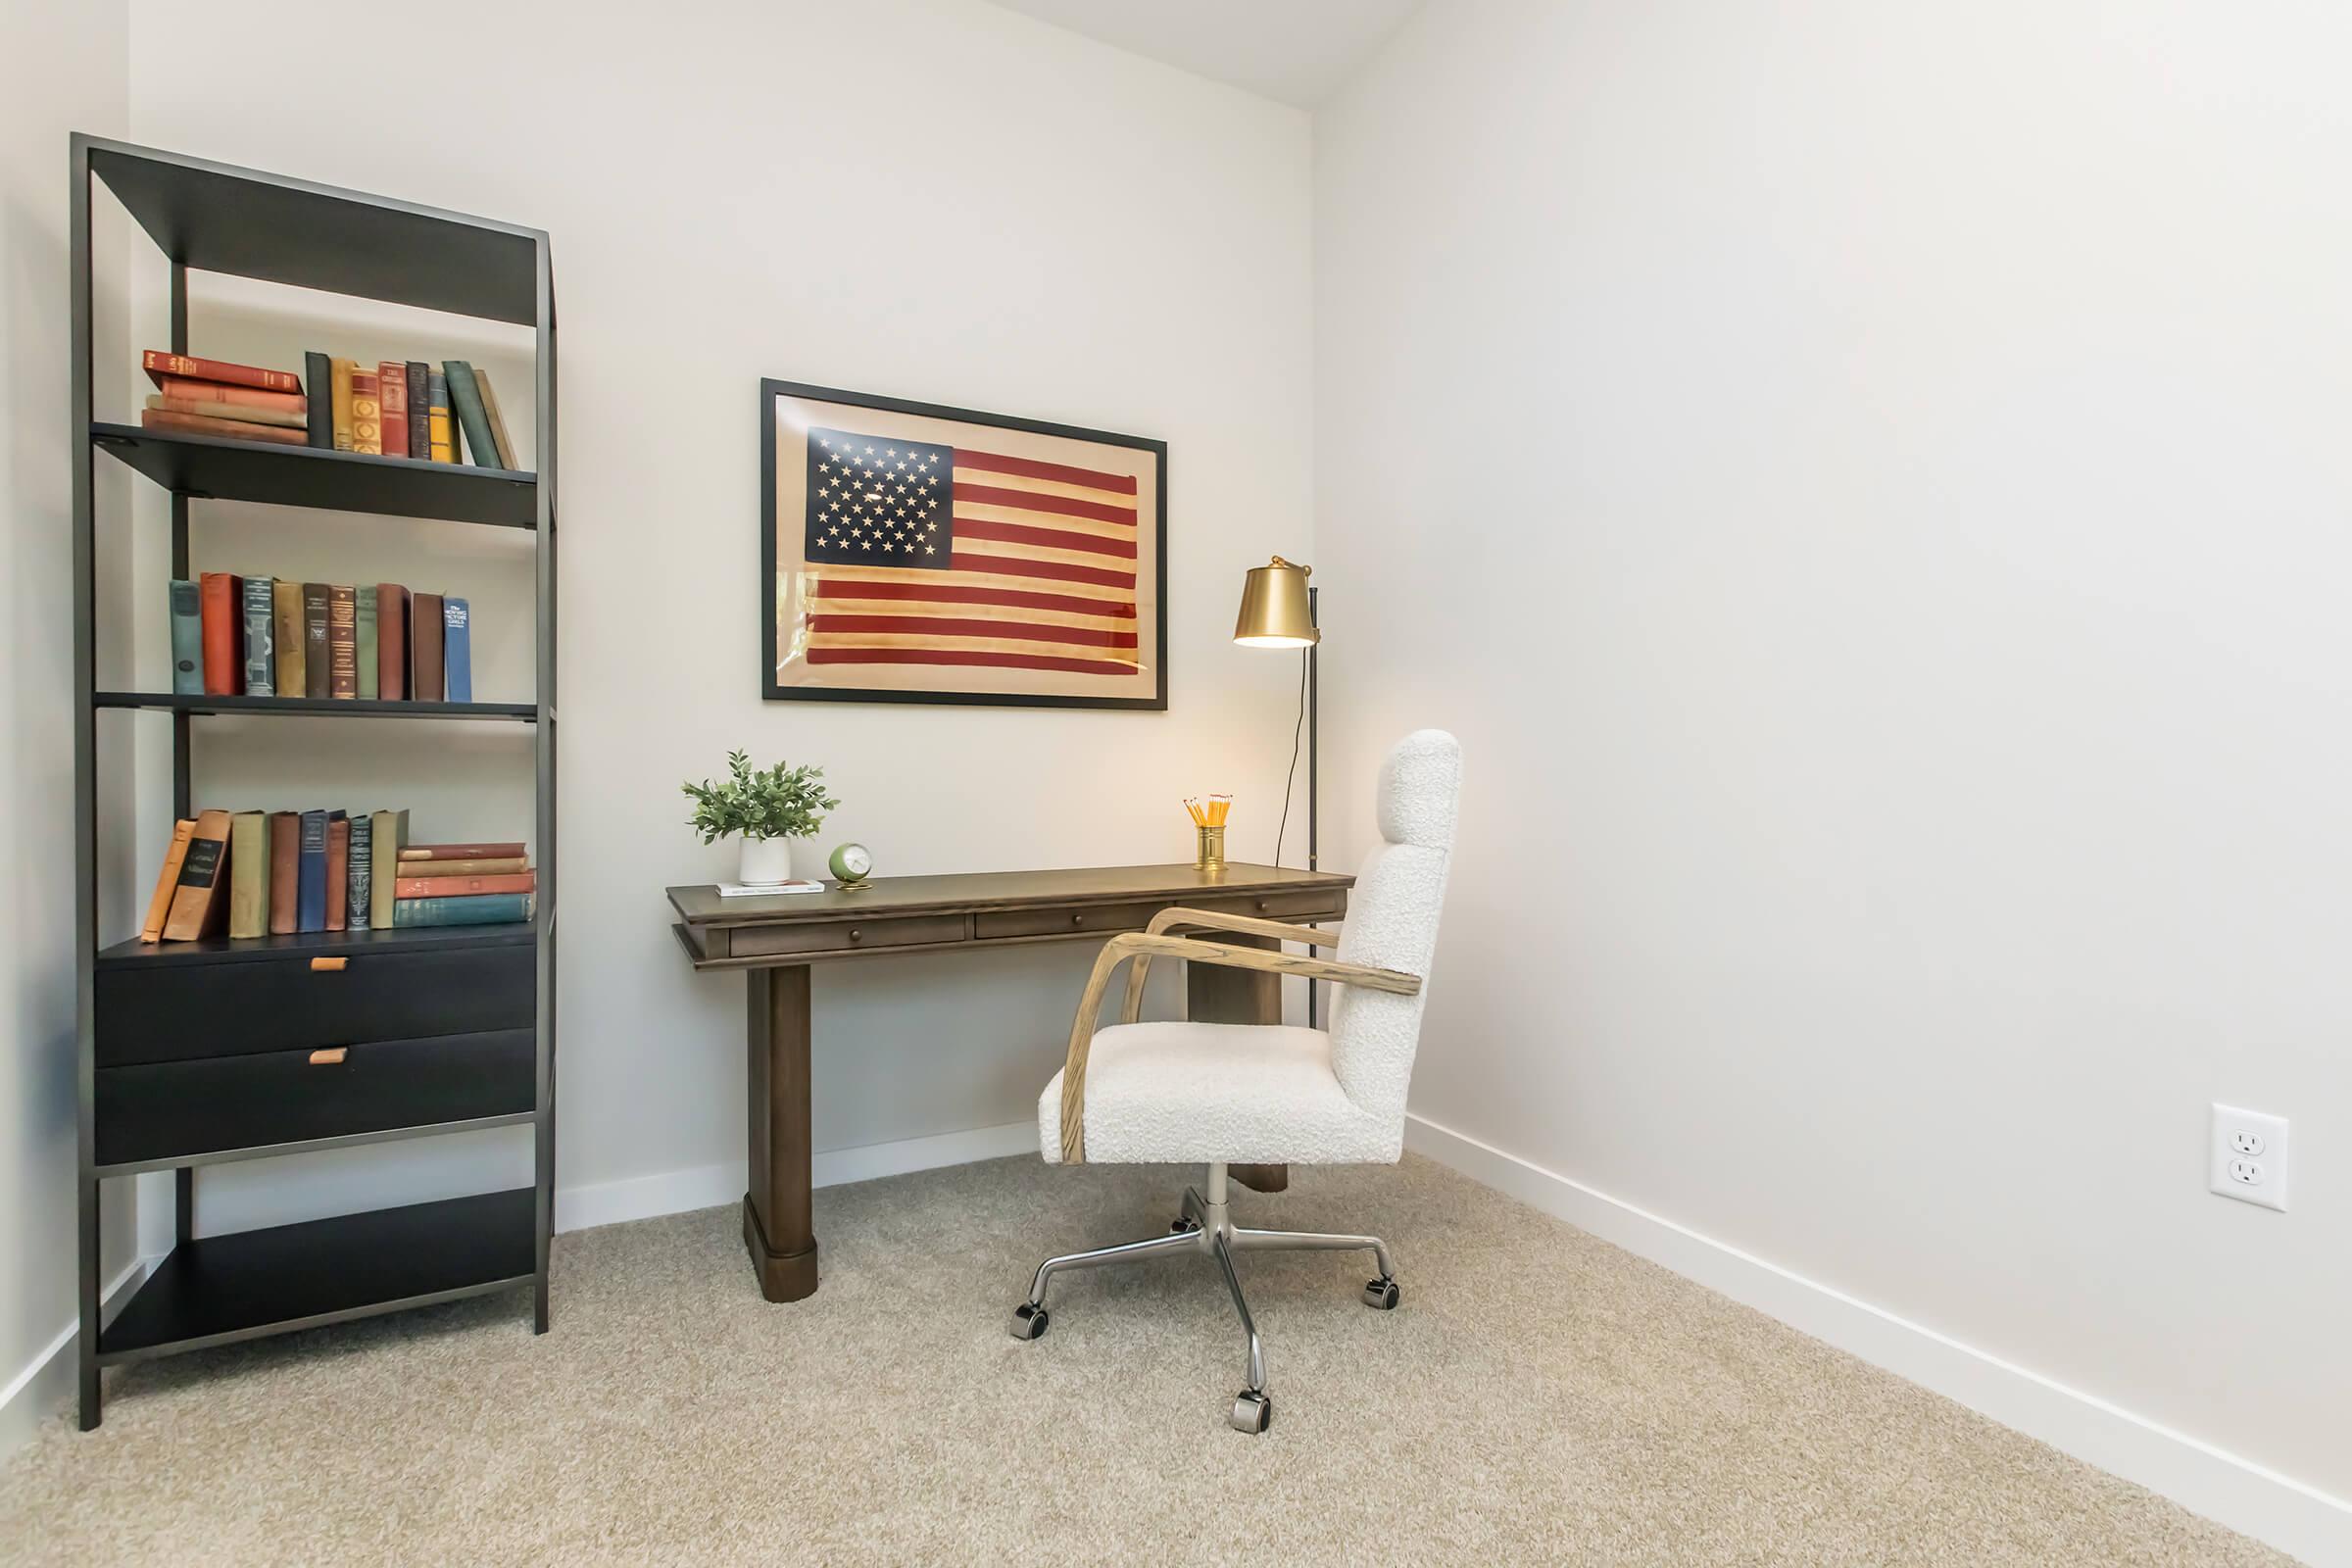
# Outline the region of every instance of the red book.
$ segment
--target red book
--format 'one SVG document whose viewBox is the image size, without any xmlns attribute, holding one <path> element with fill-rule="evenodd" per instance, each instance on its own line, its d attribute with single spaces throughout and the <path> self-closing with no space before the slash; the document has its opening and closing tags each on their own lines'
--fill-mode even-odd
<svg viewBox="0 0 2352 1568">
<path fill-rule="evenodd" d="M 185 356 L 163 351 L 151 350 L 143 352 L 142 367 L 162 391 L 167 375 L 284 393 L 301 393 L 300 377 L 289 372 Z"/>
<path fill-rule="evenodd" d="M 409 426 L 407 362 L 380 362 L 378 375 L 380 415 L 380 449 L 383 456 L 409 457 L 408 444 Z"/>
<path fill-rule="evenodd" d="M 456 876 L 411 876 L 395 878 L 395 898 L 400 899 L 496 894 L 531 893 L 536 891 L 535 871 L 518 873 L 462 877 Z"/>
<path fill-rule="evenodd" d="M 403 846 L 397 855 L 400 860 L 511 858 L 524 856 L 524 845 L 519 842 L 417 845 Z"/>
<path fill-rule="evenodd" d="M 297 415 L 307 415 L 309 399 L 301 394 L 271 391 L 232 384 L 166 375 L 158 378 L 159 391 L 165 396 L 236 405 Z"/>
<path fill-rule="evenodd" d="M 229 573 L 204 572 L 200 578 L 200 614 L 204 692 L 208 695 L 241 695 L 244 659 L 242 580 Z"/>
<path fill-rule="evenodd" d="M 378 668 L 378 699 L 386 701 L 404 700 L 408 695 L 408 591 L 400 585 L 380 582 L 377 586 Z"/>
<path fill-rule="evenodd" d="M 328 820 L 325 861 L 325 930 L 334 931 L 346 930 L 348 886 L 349 819 L 339 813 Z"/>
</svg>

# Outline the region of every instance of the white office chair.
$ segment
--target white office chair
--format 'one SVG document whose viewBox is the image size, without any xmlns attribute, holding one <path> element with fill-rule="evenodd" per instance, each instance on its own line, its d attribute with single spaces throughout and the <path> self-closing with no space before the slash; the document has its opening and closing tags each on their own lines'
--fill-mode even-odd
<svg viewBox="0 0 2352 1568">
<path fill-rule="evenodd" d="M 1257 1230 L 1233 1225 L 1227 1209 L 1228 1163 L 1395 1163 L 1401 1154 L 1405 1104 L 1456 822 L 1460 773 L 1459 744 L 1444 731 L 1422 730 L 1399 741 L 1382 765 L 1376 801 L 1381 843 L 1360 869 L 1335 961 L 1165 934 L 1176 926 L 1231 931 L 1322 947 L 1335 946 L 1333 933 L 1277 922 L 1188 908 L 1163 910 L 1145 932 L 1113 936 L 1097 961 L 1077 1011 L 1064 1067 L 1047 1086 L 1039 1102 L 1041 1147 L 1048 1162 L 1207 1162 L 1206 1194 L 1188 1188 L 1171 1234 L 1045 1260 L 1011 1324 L 1013 1337 L 1035 1341 L 1048 1329 L 1046 1291 L 1054 1274 L 1190 1250 L 1213 1258 L 1231 1294 L 1248 1340 L 1247 1383 L 1229 1414 L 1235 1430 L 1262 1434 L 1273 1416 L 1263 1354 L 1232 1258 L 1237 1250 L 1364 1250 L 1374 1253 L 1379 1273 L 1362 1292 L 1367 1304 L 1386 1311 L 1399 1300 L 1391 1252 L 1378 1237 Z M 1156 955 L 1335 982 L 1329 1027 L 1138 1021 L 1148 964 Z M 1132 958 L 1120 1024 L 1098 1031 L 1096 1022 L 1109 977 Z"/>
</svg>

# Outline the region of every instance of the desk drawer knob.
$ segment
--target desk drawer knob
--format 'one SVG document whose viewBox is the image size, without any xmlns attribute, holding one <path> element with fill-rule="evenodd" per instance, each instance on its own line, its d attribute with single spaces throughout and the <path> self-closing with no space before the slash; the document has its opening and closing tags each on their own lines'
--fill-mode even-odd
<svg viewBox="0 0 2352 1568">
<path fill-rule="evenodd" d="M 1256 900 L 1256 907 L 1259 912 L 1266 912 L 1269 907 L 1269 901 L 1262 899 Z"/>
<path fill-rule="evenodd" d="M 1071 917 L 1071 922 L 1073 926 L 1083 926 L 1085 919 L 1084 913 L 1073 913 Z"/>
<path fill-rule="evenodd" d="M 339 972 L 346 968 L 348 961 L 347 956 L 315 956 L 310 961 L 309 967 L 314 972 Z"/>
<path fill-rule="evenodd" d="M 849 940 L 854 943 L 861 940 L 862 936 L 861 930 L 858 928 L 851 928 L 848 933 Z"/>
</svg>

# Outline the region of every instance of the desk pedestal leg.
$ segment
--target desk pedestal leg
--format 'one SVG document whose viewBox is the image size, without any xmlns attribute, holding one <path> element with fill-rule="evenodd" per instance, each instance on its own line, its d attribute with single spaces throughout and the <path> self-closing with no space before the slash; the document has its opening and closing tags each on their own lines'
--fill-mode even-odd
<svg viewBox="0 0 2352 1568">
<path fill-rule="evenodd" d="M 1273 973 L 1193 963 L 1187 963 L 1187 1016 L 1194 1021 L 1274 1024 L 1281 1023 L 1281 976 Z M 1290 1184 L 1287 1164 L 1232 1164 L 1227 1171 L 1232 1180 L 1260 1193 L 1282 1193 Z M 1221 944 L 1275 949 L 1281 945 L 1273 939 L 1216 931 L 1212 938 Z"/>
<path fill-rule="evenodd" d="M 744 1236 L 764 1298 L 774 1302 L 796 1301 L 814 1294 L 818 1285 L 818 1247 L 811 1230 L 810 970 L 805 965 L 746 970 L 748 1003 L 749 1190 L 744 1206 Z"/>
</svg>

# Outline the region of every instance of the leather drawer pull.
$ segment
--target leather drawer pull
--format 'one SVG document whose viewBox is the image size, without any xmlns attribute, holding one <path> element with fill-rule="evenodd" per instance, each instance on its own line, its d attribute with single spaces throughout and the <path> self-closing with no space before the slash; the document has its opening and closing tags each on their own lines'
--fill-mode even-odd
<svg viewBox="0 0 2352 1568">
<path fill-rule="evenodd" d="M 342 1047 L 318 1049 L 309 1053 L 309 1063 L 313 1065 L 329 1065 L 340 1064 L 345 1061 L 348 1048 Z"/>
<path fill-rule="evenodd" d="M 347 956 L 315 956 L 310 961 L 310 969 L 314 972 L 343 971 L 348 963 Z"/>
</svg>

